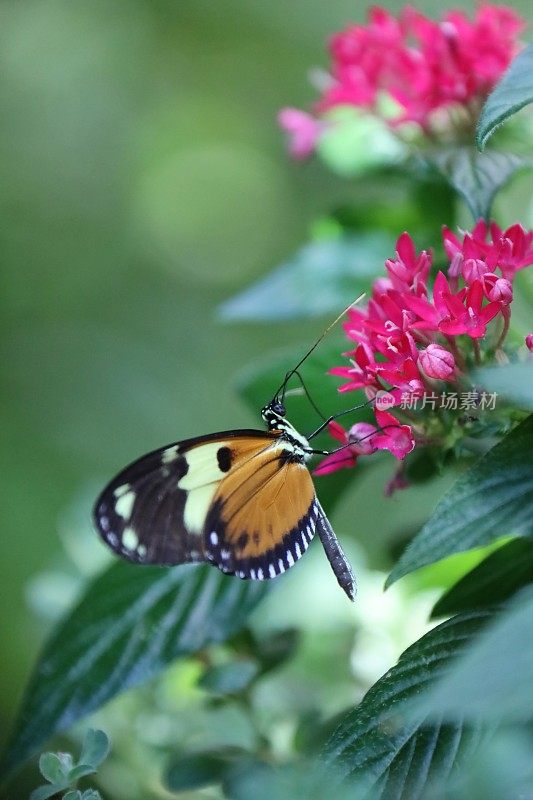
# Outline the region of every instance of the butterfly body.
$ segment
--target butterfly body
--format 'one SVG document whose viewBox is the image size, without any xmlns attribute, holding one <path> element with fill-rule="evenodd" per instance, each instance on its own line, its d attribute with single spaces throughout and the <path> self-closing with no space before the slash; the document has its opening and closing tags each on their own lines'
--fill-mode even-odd
<svg viewBox="0 0 533 800">
<path fill-rule="evenodd" d="M 274 400 L 261 411 L 267 430 L 235 430 L 211 434 L 168 445 L 140 458 L 121 471 L 102 492 L 95 506 L 94 517 L 100 535 L 110 548 L 125 559 L 141 564 L 170 565 L 191 562 L 207 562 L 242 579 L 265 580 L 274 578 L 293 566 L 306 550 L 317 530 L 341 586 L 352 599 L 355 593 L 355 583 L 349 566 L 319 503 L 306 463 L 313 453 L 309 443 L 286 418 L 283 405 Z"/>
</svg>

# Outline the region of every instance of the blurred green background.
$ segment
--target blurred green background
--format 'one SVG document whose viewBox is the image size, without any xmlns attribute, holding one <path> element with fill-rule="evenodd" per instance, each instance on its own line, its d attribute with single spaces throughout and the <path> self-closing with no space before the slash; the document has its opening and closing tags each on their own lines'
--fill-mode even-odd
<svg viewBox="0 0 533 800">
<path fill-rule="evenodd" d="M 257 425 L 258 421 L 238 398 L 233 385 L 239 371 L 289 343 L 306 348 L 324 327 L 324 320 L 265 325 L 227 324 L 216 320 L 216 306 L 282 261 L 307 239 L 312 222 L 335 206 L 366 201 L 362 185 L 335 177 L 316 161 L 298 165 L 289 161 L 274 117 L 281 106 L 309 104 L 316 95 L 306 78 L 311 66 L 326 66 L 325 38 L 351 20 L 362 20 L 366 6 L 347 0 L 269 0 L 156 0 L 18 1 L 1 3 L 2 191 L 1 352 L 2 475 L 0 585 L 1 636 L 0 732 L 6 735 L 34 658 L 50 622 L 72 600 L 81 578 L 100 568 L 106 557 L 91 530 L 89 511 L 93 496 L 114 471 L 139 454 L 167 442 L 213 430 Z M 358 567 L 387 568 L 387 543 L 400 541 L 421 523 L 444 486 L 442 481 L 382 500 L 382 486 L 393 465 L 389 462 L 357 483 L 332 518 Z M 259 626 L 292 624 L 318 631 L 309 692 L 328 663 L 332 619 L 352 637 L 364 609 L 348 609 L 317 546 L 256 615 Z M 381 582 L 368 573 L 361 580 L 372 588 L 363 600 L 373 620 L 384 615 L 394 628 L 394 601 L 381 595 Z M 419 631 L 408 629 L 396 648 L 368 669 L 370 682 Z M 355 542 L 355 529 L 373 543 L 366 557 Z M 331 713 L 340 710 L 353 688 L 331 700 Z M 419 2 L 418 7 L 434 15 L 442 10 L 441 2 Z M 314 598 L 317 580 L 325 587 L 320 610 Z M 512 6 L 531 17 L 526 0 Z M 452 3 L 472 11 L 474 3 Z"/>
</svg>

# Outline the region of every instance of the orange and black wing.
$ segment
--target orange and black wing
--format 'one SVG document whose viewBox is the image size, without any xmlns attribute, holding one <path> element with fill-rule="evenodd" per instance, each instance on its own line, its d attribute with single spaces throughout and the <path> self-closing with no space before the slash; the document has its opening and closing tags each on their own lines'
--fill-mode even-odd
<svg viewBox="0 0 533 800">
<path fill-rule="evenodd" d="M 220 483 L 206 518 L 204 532 L 206 558 L 225 572 L 237 575 L 241 578 L 260 580 L 273 578 L 287 570 L 303 555 L 314 535 L 319 511 L 311 476 L 288 442 L 280 439 L 271 446 L 239 465 Z"/>
</svg>

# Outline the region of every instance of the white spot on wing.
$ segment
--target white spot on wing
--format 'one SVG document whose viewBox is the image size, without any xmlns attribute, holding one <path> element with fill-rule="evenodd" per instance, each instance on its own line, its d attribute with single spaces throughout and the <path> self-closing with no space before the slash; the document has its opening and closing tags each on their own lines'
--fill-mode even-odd
<svg viewBox="0 0 533 800">
<path fill-rule="evenodd" d="M 229 550 L 222 549 L 220 552 L 220 555 L 223 560 L 229 560 L 231 554 Z"/>
<path fill-rule="evenodd" d="M 101 528 L 105 531 L 108 531 L 110 526 L 109 519 L 105 516 L 101 516 L 99 520 Z"/>
<path fill-rule="evenodd" d="M 132 489 L 120 495 L 120 497 L 116 500 L 115 507 L 115 512 L 126 521 L 131 517 L 131 515 L 136 496 L 136 494 Z"/>
<path fill-rule="evenodd" d="M 107 540 L 114 548 L 118 543 L 118 539 L 117 535 L 113 532 L 109 532 L 107 536 Z"/>
<path fill-rule="evenodd" d="M 147 550 L 146 546 L 143 544 L 139 544 L 137 548 L 137 552 L 140 558 L 144 558 L 146 556 Z"/>
<path fill-rule="evenodd" d="M 210 540 L 213 545 L 217 545 L 218 543 L 218 536 L 215 530 L 210 534 Z"/>
<path fill-rule="evenodd" d="M 287 551 L 286 556 L 286 558 L 289 568 L 293 566 L 295 562 L 292 553 L 289 551 Z"/>
<path fill-rule="evenodd" d="M 297 559 L 301 558 L 302 553 L 298 542 L 295 542 L 295 543 L 294 547 Z"/>
<path fill-rule="evenodd" d="M 130 527 L 126 527 L 122 535 L 122 544 L 127 550 L 134 551 L 137 547 L 139 542 L 138 537 L 134 529 Z"/>
<path fill-rule="evenodd" d="M 271 578 L 277 577 L 276 576 L 276 572 L 275 568 L 273 564 L 270 564 L 269 567 L 269 574 Z"/>
<path fill-rule="evenodd" d="M 256 574 L 256 570 L 254 569 L 250 569 L 250 577 L 252 580 L 256 580 L 257 578 Z"/>
<path fill-rule="evenodd" d="M 285 566 L 283 560 L 280 558 L 278 562 L 279 574 L 282 574 L 285 570 Z"/>
<path fill-rule="evenodd" d="M 264 580 L 264 575 L 263 570 L 262 568 L 258 568 L 257 573 L 257 579 L 260 580 Z"/>
<path fill-rule="evenodd" d="M 167 464 L 172 462 L 177 459 L 178 455 L 179 448 L 178 444 L 165 449 L 162 453 L 161 458 L 162 464 Z"/>
<path fill-rule="evenodd" d="M 130 488 L 131 488 L 129 483 L 126 483 L 116 488 L 113 493 L 116 499 L 117 498 L 118 498 L 130 490 Z"/>
</svg>

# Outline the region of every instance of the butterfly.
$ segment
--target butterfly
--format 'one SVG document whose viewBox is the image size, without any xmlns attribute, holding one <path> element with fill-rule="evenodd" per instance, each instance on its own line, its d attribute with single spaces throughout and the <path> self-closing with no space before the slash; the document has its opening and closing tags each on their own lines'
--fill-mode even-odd
<svg viewBox="0 0 533 800">
<path fill-rule="evenodd" d="M 141 457 L 122 470 L 105 488 L 95 504 L 94 518 L 98 532 L 106 544 L 118 555 L 137 564 L 173 565 L 194 562 L 208 562 L 225 573 L 252 580 L 274 579 L 292 567 L 302 557 L 317 532 L 340 586 L 353 601 L 356 591 L 355 577 L 317 497 L 306 461 L 317 452 L 287 419 L 283 400 L 288 377 L 298 371 L 295 367 L 286 376 L 284 382 L 274 397 L 260 412 L 267 430 L 243 429 L 209 434 L 170 444 Z M 318 341 L 296 366 L 298 367 L 316 346 Z M 327 425 L 327 419 L 313 436 Z"/>
</svg>

